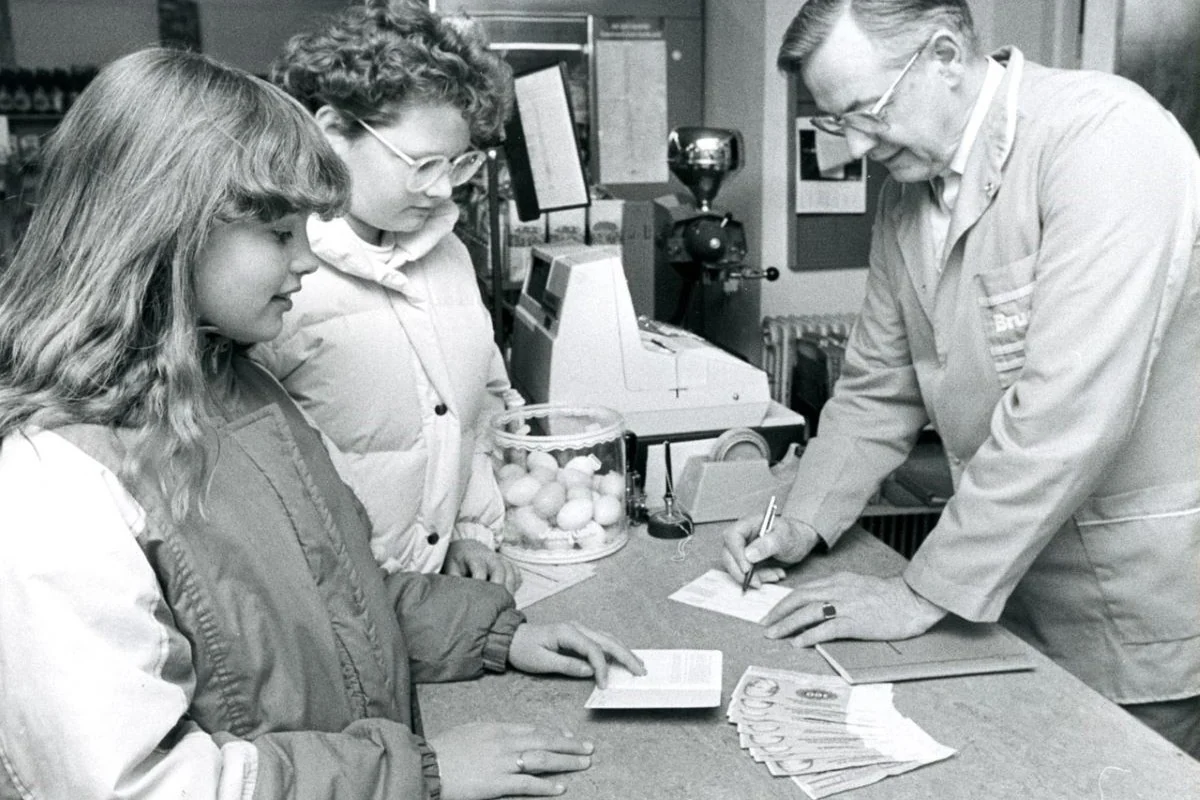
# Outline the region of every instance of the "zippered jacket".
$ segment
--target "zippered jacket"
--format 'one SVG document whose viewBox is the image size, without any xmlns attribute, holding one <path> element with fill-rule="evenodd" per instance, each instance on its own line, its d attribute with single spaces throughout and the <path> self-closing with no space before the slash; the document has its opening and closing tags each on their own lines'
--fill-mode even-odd
<svg viewBox="0 0 1200 800">
<path fill-rule="evenodd" d="M 366 515 L 331 463 L 320 436 L 272 378 L 244 359 L 235 364 L 237 395 L 227 395 L 209 453 L 216 460 L 202 507 L 175 524 L 151 474 L 125 485 L 118 480 L 129 432 L 88 425 L 11 434 L 0 450 L 0 798 L 295 798 L 437 798 L 439 787 L 436 757 L 423 737 L 413 682 L 457 680 L 504 668 L 513 631 L 523 619 L 504 588 L 482 581 L 411 573 L 385 574 L 371 554 Z"/>
<path fill-rule="evenodd" d="M 488 427 L 491 416 L 522 400 L 510 385 L 466 247 L 451 231 L 458 217 L 457 205 L 447 200 L 416 234 L 385 234 L 386 260 L 366 246 L 343 219 L 308 221 L 311 248 L 323 263 L 293 298 L 295 306 L 284 318 L 284 331 L 271 342 L 255 346 L 250 355 L 272 372 L 344 455 L 344 477 L 358 495 L 373 522 L 373 549 L 386 570 L 440 571 L 451 539 L 472 538 L 496 549 L 504 514 L 503 500 L 492 471 Z"/>
</svg>

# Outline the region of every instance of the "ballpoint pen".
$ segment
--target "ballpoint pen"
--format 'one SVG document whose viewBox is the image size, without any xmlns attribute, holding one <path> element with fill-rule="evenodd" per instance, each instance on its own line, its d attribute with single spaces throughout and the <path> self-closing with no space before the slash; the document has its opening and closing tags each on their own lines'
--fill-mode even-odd
<svg viewBox="0 0 1200 800">
<path fill-rule="evenodd" d="M 776 498 L 773 494 L 770 499 L 762 521 L 756 534 L 753 538 L 747 541 L 747 545 L 766 535 L 772 527 L 776 514 Z M 743 594 L 747 591 L 750 586 L 752 577 L 754 573 L 756 565 L 751 563 L 743 579 L 741 590 Z"/>
</svg>

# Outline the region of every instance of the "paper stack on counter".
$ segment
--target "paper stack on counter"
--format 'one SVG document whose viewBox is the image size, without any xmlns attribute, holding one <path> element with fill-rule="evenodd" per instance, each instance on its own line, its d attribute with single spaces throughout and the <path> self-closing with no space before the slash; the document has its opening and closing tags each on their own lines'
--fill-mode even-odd
<svg viewBox="0 0 1200 800">
<path fill-rule="evenodd" d="M 864 786 L 952 756 L 956 751 L 936 742 L 914 722 L 900 714 L 892 703 L 892 684 L 851 685 L 838 678 L 750 666 L 743 674 L 730 700 L 727 716 L 737 726 L 740 745 L 775 776 L 787 776 L 813 800 Z"/>
<path fill-rule="evenodd" d="M 595 574 L 596 567 L 589 563 L 571 565 L 538 565 L 522 564 L 518 565 L 522 575 L 522 583 L 514 595 L 517 609 L 523 609 L 534 603 L 579 583 Z"/>
</svg>

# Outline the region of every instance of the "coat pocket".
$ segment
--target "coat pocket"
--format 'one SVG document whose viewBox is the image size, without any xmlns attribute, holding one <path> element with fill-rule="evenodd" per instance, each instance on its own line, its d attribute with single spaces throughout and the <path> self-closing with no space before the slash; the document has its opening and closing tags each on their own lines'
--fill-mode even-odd
<svg viewBox="0 0 1200 800">
<path fill-rule="evenodd" d="M 990 357 L 1002 388 L 1006 389 L 1014 383 L 1025 363 L 1025 338 L 1031 318 L 1033 293 L 1035 286 L 1034 271 L 1038 254 L 1034 253 L 1021 259 L 981 271 L 977 275 L 980 286 L 978 302 Z"/>
<path fill-rule="evenodd" d="M 1166 641 L 1200 636 L 1200 482 L 1190 482 L 1153 487 L 1112 496 L 1092 498 L 1076 512 L 1075 519 L 1085 551 L 1120 639 L 1132 644 Z"/>
</svg>

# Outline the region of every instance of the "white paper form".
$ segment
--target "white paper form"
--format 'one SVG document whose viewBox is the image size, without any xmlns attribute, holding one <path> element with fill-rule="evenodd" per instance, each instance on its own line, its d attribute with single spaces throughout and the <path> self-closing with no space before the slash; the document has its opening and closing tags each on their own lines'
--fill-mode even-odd
<svg viewBox="0 0 1200 800">
<path fill-rule="evenodd" d="M 579 163 L 569 105 L 561 73 L 555 69 L 543 69 L 513 79 L 538 205 L 542 211 L 588 204 L 589 195 Z"/>
<path fill-rule="evenodd" d="M 514 595 L 517 609 L 523 609 L 545 598 L 577 584 L 595 574 L 595 566 L 590 564 L 566 565 L 542 565 L 534 566 L 523 564 L 518 566 L 522 575 L 522 583 Z"/>
<path fill-rule="evenodd" d="M 760 589 L 750 588 L 743 594 L 739 583 L 723 571 L 712 569 L 669 596 L 672 600 L 757 623 L 781 600 L 791 592 L 788 588 L 773 584 L 764 584 Z"/>
<path fill-rule="evenodd" d="M 647 675 L 637 677 L 623 667 L 615 664 L 609 670 L 608 685 L 605 689 L 595 688 L 584 706 L 590 709 L 685 708 L 717 707 L 721 703 L 723 653 L 717 650 L 632 650 L 645 664 Z"/>
<path fill-rule="evenodd" d="M 600 181 L 604 183 L 662 183 L 669 180 L 666 152 L 668 132 L 667 99 L 667 49 L 660 30 L 655 38 L 640 38 L 637 31 L 621 32 L 606 31 L 597 41 L 595 47 Z M 655 31 L 646 31 L 647 37 L 655 35 Z"/>
</svg>

